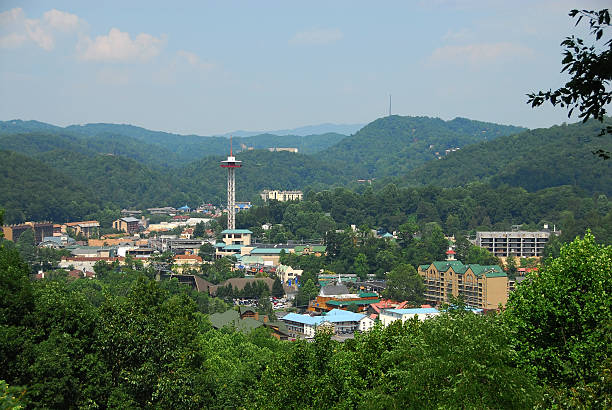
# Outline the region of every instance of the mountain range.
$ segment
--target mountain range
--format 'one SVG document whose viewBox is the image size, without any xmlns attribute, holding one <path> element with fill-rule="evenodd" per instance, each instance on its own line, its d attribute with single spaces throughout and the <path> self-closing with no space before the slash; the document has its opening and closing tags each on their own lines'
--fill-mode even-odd
<svg viewBox="0 0 612 410">
<path fill-rule="evenodd" d="M 235 153 L 244 165 L 236 174 L 237 200 L 253 200 L 261 189 L 326 189 L 343 186 L 358 188 L 357 179 L 374 180 L 374 188 L 392 182 L 401 186 L 423 185 L 458 186 L 477 181 L 498 185 L 520 186 L 530 191 L 561 185 L 571 185 L 592 193 L 611 194 L 611 162 L 598 160 L 590 152 L 595 149 L 608 147 L 609 140 L 595 137 L 600 123 L 577 124 L 535 130 L 457 118 L 447 122 L 437 118 L 389 116 L 375 120 L 352 135 L 330 134 L 303 136 L 281 136 L 270 134 L 234 138 Z M 90 215 L 96 209 L 190 204 L 194 206 L 202 202 L 225 203 L 226 175 L 218 164 L 228 152 L 228 138 L 170 134 L 127 125 L 99 124 L 59 127 L 39 122 L 15 120 L 0 122 L 0 148 L 2 156 L 0 167 L 0 207 L 6 209 L 6 222 L 47 219 L 58 221 Z M 264 148 L 297 147 L 299 152 L 271 152 Z"/>
</svg>

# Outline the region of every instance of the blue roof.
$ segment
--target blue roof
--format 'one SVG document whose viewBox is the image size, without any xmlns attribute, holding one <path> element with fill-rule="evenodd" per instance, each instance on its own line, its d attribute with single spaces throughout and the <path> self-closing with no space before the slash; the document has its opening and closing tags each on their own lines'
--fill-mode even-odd
<svg viewBox="0 0 612 410">
<path fill-rule="evenodd" d="M 186 205 L 183 206 L 177 209 L 180 210 L 189 210 L 190 208 Z"/>
<path fill-rule="evenodd" d="M 253 232 L 247 229 L 235 229 L 229 230 L 231 229 L 227 229 L 223 231 L 222 230 L 221 234 L 252 234 Z"/>
<path fill-rule="evenodd" d="M 351 321 L 356 322 L 366 317 L 366 315 L 338 309 L 333 309 L 324 316 L 310 316 L 306 314 L 289 313 L 280 319 L 284 321 L 291 321 L 311 325 L 319 325 L 324 322 L 329 322 L 333 323 L 340 322 L 349 322 Z"/>
<path fill-rule="evenodd" d="M 218 248 L 225 248 L 223 247 L 228 246 L 223 242 L 218 242 L 217 244 L 216 242 L 214 246 Z"/>
<path fill-rule="evenodd" d="M 387 311 L 394 313 L 401 314 L 403 315 L 406 314 L 412 315 L 417 314 L 424 314 L 439 313 L 438 309 L 432 308 L 411 308 L 409 309 L 388 309 Z"/>
</svg>

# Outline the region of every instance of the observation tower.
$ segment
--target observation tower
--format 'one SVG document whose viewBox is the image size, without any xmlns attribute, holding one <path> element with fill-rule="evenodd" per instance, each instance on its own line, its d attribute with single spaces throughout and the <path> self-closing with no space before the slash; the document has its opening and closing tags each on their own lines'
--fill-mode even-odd
<svg viewBox="0 0 612 410">
<path fill-rule="evenodd" d="M 227 182 L 227 198 L 228 218 L 227 229 L 231 230 L 235 229 L 235 169 L 241 167 L 241 161 L 236 160 L 233 155 L 231 137 L 230 140 L 230 154 L 225 161 L 221 161 L 221 168 L 227 168 L 228 173 Z"/>
</svg>

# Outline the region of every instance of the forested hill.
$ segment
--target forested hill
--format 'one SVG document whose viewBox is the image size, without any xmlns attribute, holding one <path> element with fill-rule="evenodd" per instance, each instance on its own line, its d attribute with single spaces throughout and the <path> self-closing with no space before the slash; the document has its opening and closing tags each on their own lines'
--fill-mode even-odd
<svg viewBox="0 0 612 410">
<path fill-rule="evenodd" d="M 402 185 L 426 184 L 447 187 L 460 186 L 477 180 L 490 182 L 494 187 L 503 184 L 522 187 L 530 191 L 562 185 L 573 185 L 590 192 L 612 194 L 612 161 L 604 161 L 591 153 L 599 149 L 612 150 L 612 139 L 608 137 L 597 137 L 603 125 L 595 121 L 557 126 L 546 129 L 537 129 L 473 145 L 452 153 L 441 160 L 432 161 L 409 173 L 403 180 Z M 607 125 L 612 123 L 608 118 Z"/>
<path fill-rule="evenodd" d="M 444 121 L 438 118 L 422 117 L 404 117 L 395 115 L 381 118 L 367 125 L 354 135 L 345 138 L 337 144 L 321 152 L 319 158 L 328 162 L 340 164 L 345 171 L 356 178 L 365 178 L 402 175 L 426 162 L 445 155 L 445 150 L 464 147 L 470 144 L 494 139 L 504 135 L 515 134 L 525 130 L 525 128 L 501 125 L 459 118 L 449 121 Z"/>
<path fill-rule="evenodd" d="M 5 209 L 4 222 L 13 223 L 34 220 L 66 221 L 72 218 L 81 218 L 98 210 L 98 202 L 99 198 L 91 187 L 84 183 L 50 167 L 37 160 L 9 151 L 0 150 L 0 208 Z"/>
<path fill-rule="evenodd" d="M 72 125 L 64 128 L 36 121 L 13 120 L 0 122 L 0 148 L 32 155 L 57 149 L 68 149 L 87 154 L 107 154 L 120 155 L 134 159 L 150 167 L 180 167 L 186 164 L 209 156 L 224 155 L 228 153 L 230 145 L 228 138 L 222 137 L 207 137 L 195 135 L 182 135 L 150 130 L 126 124 L 102 124 Z M 302 153 L 315 153 L 331 146 L 343 139 L 345 135 L 332 133 L 318 135 L 298 136 L 289 135 L 283 136 L 266 134 L 234 139 L 234 152 L 251 149 L 263 149 L 281 147 L 295 147 Z"/>
</svg>

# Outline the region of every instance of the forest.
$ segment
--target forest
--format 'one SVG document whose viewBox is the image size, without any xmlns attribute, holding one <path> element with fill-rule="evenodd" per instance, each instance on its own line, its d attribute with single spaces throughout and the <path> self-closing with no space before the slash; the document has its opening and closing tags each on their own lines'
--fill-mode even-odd
<svg viewBox="0 0 612 410">
<path fill-rule="evenodd" d="M 319 332 L 314 341 L 280 342 L 260 328 L 246 335 L 230 328 L 213 330 L 206 314 L 226 310 L 223 302 L 189 290 L 174 281 L 155 282 L 143 267 L 96 265 L 97 279 L 68 280 L 64 275 L 42 281 L 30 281 L 30 267 L 22 261 L 17 250 L 6 242 L 0 243 L 0 401 L 3 408 L 69 408 L 78 407 L 101 408 L 425 408 L 610 408 L 610 370 L 612 307 L 609 295 L 612 290 L 612 246 L 599 245 L 589 233 L 563 246 L 558 257 L 549 259 L 539 275 L 532 277 L 530 286 L 521 286 L 511 296 L 506 310 L 482 316 L 463 310 L 460 304 L 432 320 L 399 322 L 386 328 L 378 327 L 343 343 L 332 341 L 329 334 Z"/>
<path fill-rule="evenodd" d="M 236 154 L 243 165 L 236 178 L 237 200 L 256 202 L 261 189 L 300 189 L 313 192 L 332 190 L 341 187 L 363 195 L 368 183 L 357 183 L 358 179 L 368 178 L 375 193 L 399 187 L 427 191 L 426 185 L 451 188 L 448 192 L 452 195 L 472 186 L 488 186 L 491 193 L 511 187 L 519 187 L 537 196 L 546 196 L 549 188 L 572 190 L 574 196 L 583 199 L 599 195 L 610 195 L 612 169 L 609 161 L 596 161 L 590 152 L 610 141 L 596 137 L 597 123 L 576 124 L 532 131 L 463 119 L 444 121 L 432 118 L 390 116 L 375 121 L 354 134 L 325 149 L 319 144 L 323 141 L 332 142 L 330 135 L 302 137 L 305 151 L 321 149 L 315 154 L 273 152 L 257 149 Z M 55 129 L 38 122 L 2 122 L 0 129 L 0 147 L 4 159 L 0 163 L 0 205 L 6 209 L 5 222 L 18 223 L 27 220 L 52 220 L 56 222 L 97 217 L 96 213 L 103 209 L 142 208 L 166 205 L 177 206 L 206 203 L 223 204 L 225 200 L 225 174 L 218 164 L 224 157 L 205 155 L 196 160 L 176 162 L 182 145 L 162 146 L 147 141 L 157 141 L 142 129 L 143 136 L 108 135 L 106 127 L 92 127 L 92 135 L 78 134 L 71 127 Z M 273 142 L 274 136 L 262 135 L 248 138 L 264 141 L 262 146 Z M 536 222 L 531 214 L 522 220 L 517 217 L 515 223 Z M 461 150 L 444 154 L 445 149 L 460 145 Z M 482 223 L 470 217 L 466 220 L 475 227 Z M 197 137 L 199 141 L 214 141 L 209 137 Z M 364 218 L 354 214 L 357 225 Z M 497 216 L 488 215 L 494 225 Z M 408 148 L 394 150 L 404 144 Z M 441 222 L 447 217 L 443 210 Z M 439 160 L 434 152 L 442 153 Z M 122 129 L 132 126 L 117 126 Z"/>
</svg>

